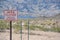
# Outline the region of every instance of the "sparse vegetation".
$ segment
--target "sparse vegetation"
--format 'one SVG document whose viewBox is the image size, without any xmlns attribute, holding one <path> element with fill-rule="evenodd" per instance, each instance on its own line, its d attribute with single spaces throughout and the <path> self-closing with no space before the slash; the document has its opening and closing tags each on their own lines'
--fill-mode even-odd
<svg viewBox="0 0 60 40">
<path fill-rule="evenodd" d="M 1 33 L 3 31 L 5 31 L 5 29 L 9 29 L 8 25 L 9 27 L 9 24 L 8 23 L 2 20 L 0 20 L 0 29 Z"/>
<path fill-rule="evenodd" d="M 30 25 L 29 23 L 29 26 L 30 30 L 36 30 L 49 31 L 60 32 L 60 25 L 58 25 L 59 23 L 55 21 L 57 20 L 49 20 L 51 19 L 47 20 L 41 20 L 43 21 L 39 20 L 35 20 L 37 19 L 29 21 Z M 21 20 L 18 21 L 14 22 L 13 21 L 13 26 L 14 32 L 19 32 L 21 29 Z M 1 20 L 0 21 L 0 30 L 9 29 L 9 22 L 8 22 Z M 23 23 L 22 28 L 23 26 L 23 29 L 27 30 L 28 28 L 28 24 L 27 20 L 24 20 Z M 32 23 L 30 23 L 30 22 L 31 22 Z"/>
</svg>

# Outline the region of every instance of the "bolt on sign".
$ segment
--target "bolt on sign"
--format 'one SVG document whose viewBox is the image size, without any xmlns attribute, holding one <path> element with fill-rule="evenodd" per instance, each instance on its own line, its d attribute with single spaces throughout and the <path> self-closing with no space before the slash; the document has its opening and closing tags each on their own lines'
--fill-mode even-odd
<svg viewBox="0 0 60 40">
<path fill-rule="evenodd" d="M 13 21 L 17 20 L 18 12 L 17 10 L 4 10 L 4 19 L 9 21 Z"/>
</svg>

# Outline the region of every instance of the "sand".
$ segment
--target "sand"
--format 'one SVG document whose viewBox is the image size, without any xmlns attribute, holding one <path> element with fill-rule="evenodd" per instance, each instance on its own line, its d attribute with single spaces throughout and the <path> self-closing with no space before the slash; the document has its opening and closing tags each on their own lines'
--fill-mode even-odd
<svg viewBox="0 0 60 40">
<path fill-rule="evenodd" d="M 60 33 L 54 32 L 50 32 L 38 31 L 30 31 L 30 33 L 29 37 L 30 35 L 29 40 L 60 40 Z M 0 40 L 10 40 L 9 33 L 10 32 L 0 32 Z M 13 36 L 12 40 L 21 40 L 21 34 L 17 34 L 13 32 Z M 22 36 L 22 40 L 28 40 L 28 34 L 26 30 L 24 30 Z"/>
</svg>

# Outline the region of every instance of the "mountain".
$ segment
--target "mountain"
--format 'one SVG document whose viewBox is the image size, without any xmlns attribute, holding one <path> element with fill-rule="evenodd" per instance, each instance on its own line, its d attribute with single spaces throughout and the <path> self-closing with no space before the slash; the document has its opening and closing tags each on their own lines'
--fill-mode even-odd
<svg viewBox="0 0 60 40">
<path fill-rule="evenodd" d="M 59 14 L 60 12 L 60 0 L 1 0 L 0 2 L 0 12 L 1 12 L 0 15 L 2 12 L 1 11 L 5 10 L 10 10 L 11 9 L 20 11 L 19 12 L 18 18 L 29 18 L 42 17 L 40 16 L 45 17 L 52 17 Z"/>
</svg>

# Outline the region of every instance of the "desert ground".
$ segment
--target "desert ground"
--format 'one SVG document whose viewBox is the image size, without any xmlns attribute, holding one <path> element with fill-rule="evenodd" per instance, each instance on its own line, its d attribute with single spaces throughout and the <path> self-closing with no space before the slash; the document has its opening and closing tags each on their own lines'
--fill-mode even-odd
<svg viewBox="0 0 60 40">
<path fill-rule="evenodd" d="M 30 31 L 29 40 L 60 40 L 60 33 L 54 32 L 50 32 L 38 31 L 31 31 L 33 30 Z M 0 40 L 10 40 L 9 33 L 11 32 L 8 31 L 6 32 L 0 32 Z M 14 33 L 13 31 L 12 40 L 21 40 L 21 34 L 19 33 Z M 28 31 L 27 30 L 23 30 L 22 36 L 22 40 L 28 40 L 28 32 L 27 34 Z"/>
</svg>

